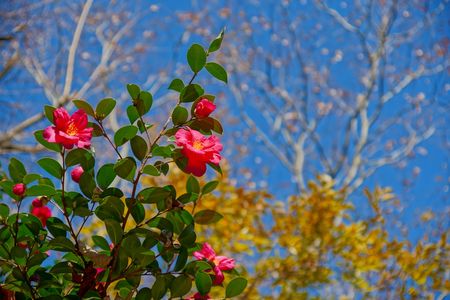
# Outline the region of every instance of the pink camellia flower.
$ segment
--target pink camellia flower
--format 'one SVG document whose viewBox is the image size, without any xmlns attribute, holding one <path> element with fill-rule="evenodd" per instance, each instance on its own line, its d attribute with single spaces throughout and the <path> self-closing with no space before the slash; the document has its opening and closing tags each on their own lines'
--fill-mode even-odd
<svg viewBox="0 0 450 300">
<path fill-rule="evenodd" d="M 61 144 L 67 149 L 72 149 L 74 145 L 80 148 L 89 148 L 91 144 L 92 133 L 93 129 L 88 127 L 88 121 L 87 114 L 81 109 L 77 111 L 71 116 L 68 113 L 63 107 L 56 109 L 53 113 L 53 117 L 55 126 L 49 126 L 44 131 L 43 136 L 48 142 Z"/>
<path fill-rule="evenodd" d="M 206 171 L 206 164 L 210 163 L 218 165 L 221 159 L 220 152 L 223 148 L 218 138 L 215 136 L 206 137 L 199 132 L 190 128 L 182 129 L 184 128 L 178 130 L 175 136 L 177 145 L 182 147 L 181 153 L 187 158 L 187 166 L 185 171 L 196 176 L 202 176 Z"/>
<path fill-rule="evenodd" d="M 216 253 L 208 243 L 204 243 L 201 250 L 193 252 L 193 256 L 199 260 L 204 259 L 214 264 L 213 271 L 215 275 L 215 278 L 213 282 L 214 285 L 220 285 L 224 280 L 224 276 L 222 271 L 234 269 L 235 265 L 235 260 L 224 256 L 216 256 Z"/>
<path fill-rule="evenodd" d="M 46 225 L 47 219 L 51 217 L 52 216 L 51 211 L 48 207 L 43 204 L 41 199 L 40 199 L 37 198 L 32 201 L 32 205 L 33 207 L 31 213 L 35 216 L 41 220 L 43 226 L 45 227 Z"/>
<path fill-rule="evenodd" d="M 206 295 L 201 295 L 201 294 L 197 292 L 197 293 L 190 297 L 188 300 L 207 300 L 211 299 L 209 295 L 208 294 Z"/>
<path fill-rule="evenodd" d="M 22 197 L 24 194 L 26 190 L 26 185 L 22 183 L 19 183 L 14 185 L 12 191 L 15 195 L 20 196 Z"/>
<path fill-rule="evenodd" d="M 76 166 L 71 172 L 71 177 L 74 182 L 78 183 L 80 179 L 80 178 L 84 172 L 83 168 L 80 166 Z"/>
<path fill-rule="evenodd" d="M 202 98 L 196 105 L 194 111 L 195 116 L 198 118 L 205 118 L 209 116 L 216 108 L 216 105 L 212 102 L 205 98 Z"/>
</svg>

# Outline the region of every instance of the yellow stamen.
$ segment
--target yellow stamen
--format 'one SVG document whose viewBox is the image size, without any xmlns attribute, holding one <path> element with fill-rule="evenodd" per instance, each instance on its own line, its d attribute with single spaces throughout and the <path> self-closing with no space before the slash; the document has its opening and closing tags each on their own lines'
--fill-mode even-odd
<svg viewBox="0 0 450 300">
<path fill-rule="evenodd" d="M 75 125 L 74 123 L 70 123 L 66 131 L 67 134 L 71 136 L 73 136 L 77 134 L 78 133 L 78 129 Z"/>
<path fill-rule="evenodd" d="M 199 141 L 194 141 L 193 144 L 193 148 L 197 150 L 199 150 L 203 149 L 203 146 L 201 142 Z"/>
</svg>

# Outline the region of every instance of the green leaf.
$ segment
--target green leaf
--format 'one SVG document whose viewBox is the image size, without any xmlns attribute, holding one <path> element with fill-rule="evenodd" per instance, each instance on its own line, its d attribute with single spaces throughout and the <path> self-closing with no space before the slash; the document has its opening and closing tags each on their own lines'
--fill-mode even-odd
<svg viewBox="0 0 450 300">
<path fill-rule="evenodd" d="M 68 167 L 80 164 L 82 166 L 84 171 L 87 171 L 93 168 L 95 163 L 95 160 L 91 152 L 85 149 L 81 148 L 76 148 L 78 149 L 71 150 L 67 155 L 65 159 L 66 166 Z"/>
<path fill-rule="evenodd" d="M 204 90 L 203 89 L 200 85 L 196 84 L 191 84 L 187 86 L 183 88 L 183 89 L 180 93 L 180 101 L 183 102 L 192 102 L 196 100 L 199 97 L 204 94 Z"/>
<path fill-rule="evenodd" d="M 152 299 L 156 299 L 157 300 L 162 298 L 165 294 L 167 290 L 166 281 L 164 277 L 162 276 L 157 276 L 156 280 L 153 285 L 152 288 Z"/>
<path fill-rule="evenodd" d="M 140 224 L 145 218 L 145 209 L 143 205 L 139 202 L 136 202 L 131 209 L 131 214 L 136 223 L 136 224 Z"/>
<path fill-rule="evenodd" d="M 140 116 L 141 116 L 147 113 L 150 109 L 152 105 L 153 99 L 152 94 L 146 91 L 141 91 L 139 95 L 139 97 L 136 101 L 136 108 Z"/>
<path fill-rule="evenodd" d="M 202 189 L 202 194 L 204 195 L 209 193 L 215 190 L 216 188 L 219 183 L 218 181 L 211 181 L 206 184 L 205 185 Z"/>
<path fill-rule="evenodd" d="M 218 36 L 212 41 L 209 47 L 208 52 L 211 53 L 216 51 L 219 50 L 223 39 L 224 33 L 224 29 L 222 29 L 222 30 Z"/>
<path fill-rule="evenodd" d="M 132 138 L 130 142 L 133 154 L 141 161 L 146 157 L 148 150 L 147 144 L 145 140 L 140 136 L 136 136 Z"/>
<path fill-rule="evenodd" d="M 5 219 L 9 216 L 9 212 L 10 212 L 9 208 L 6 204 L 2 203 L 0 203 L 0 220 Z"/>
<path fill-rule="evenodd" d="M 127 115 L 130 122 L 132 124 L 139 118 L 139 114 L 135 106 L 133 105 L 131 105 L 127 107 Z"/>
<path fill-rule="evenodd" d="M 170 83 L 168 90 L 169 89 L 179 92 L 184 88 L 184 84 L 182 80 L 177 78 Z"/>
<path fill-rule="evenodd" d="M 151 299 L 151 289 L 149 288 L 144 288 L 140 289 L 136 296 L 135 300 L 146 300 Z"/>
<path fill-rule="evenodd" d="M 172 146 L 170 145 L 166 145 L 168 146 L 157 146 L 153 147 L 152 152 L 153 157 L 160 156 L 164 158 L 170 158 L 172 155 Z"/>
<path fill-rule="evenodd" d="M 23 179 L 26 174 L 26 170 L 24 166 L 20 161 L 15 158 L 11 158 L 9 164 L 8 168 L 11 179 L 16 183 L 22 182 Z"/>
<path fill-rule="evenodd" d="M 75 250 L 75 248 L 72 242 L 68 239 L 66 237 L 58 236 L 51 240 L 48 245 L 49 249 L 50 249 L 63 252 L 71 252 Z"/>
<path fill-rule="evenodd" d="M 87 102 L 83 100 L 73 100 L 72 102 L 78 109 L 82 109 L 85 113 L 93 117 L 95 117 L 95 113 L 94 110 L 91 105 Z"/>
<path fill-rule="evenodd" d="M 55 217 L 52 217 L 47 220 L 47 228 L 50 233 L 55 237 L 60 236 L 66 237 L 67 232 L 70 231 L 70 228 L 59 219 Z"/>
<path fill-rule="evenodd" d="M 191 290 L 192 286 L 192 280 L 186 275 L 180 275 L 172 281 L 170 289 L 171 291 L 171 298 L 180 297 L 180 298 L 185 295 Z"/>
<path fill-rule="evenodd" d="M 96 112 L 96 119 L 101 120 L 102 120 L 108 116 L 113 110 L 116 105 L 116 100 L 115 100 L 111 98 L 107 98 L 103 99 L 97 104 L 95 114 Z"/>
<path fill-rule="evenodd" d="M 96 208 L 95 213 L 98 217 L 102 220 L 112 219 L 118 222 L 122 222 L 125 206 L 122 201 L 118 198 L 113 196 L 111 196 L 106 198 L 106 199 L 101 205 Z"/>
<path fill-rule="evenodd" d="M 56 193 L 55 189 L 52 186 L 44 184 L 39 184 L 41 185 L 30 186 L 32 187 L 27 188 L 26 193 L 27 196 L 42 196 L 44 195 L 50 197 Z"/>
<path fill-rule="evenodd" d="M 188 124 L 192 129 L 206 132 L 210 133 L 212 131 L 211 130 L 221 134 L 223 133 L 223 128 L 220 122 L 214 118 L 208 117 L 207 118 L 197 119 L 194 120 Z"/>
<path fill-rule="evenodd" d="M 193 72 L 198 73 L 205 65 L 207 56 L 205 51 L 201 45 L 197 44 L 193 44 L 190 48 L 187 53 L 187 60 L 189 65 Z"/>
<path fill-rule="evenodd" d="M 200 191 L 200 187 L 199 183 L 197 179 L 191 175 L 190 175 L 186 183 L 186 191 L 189 193 L 197 193 L 197 195 Z"/>
<path fill-rule="evenodd" d="M 56 109 L 55 107 L 47 105 L 45 105 L 44 108 L 44 113 L 47 119 L 52 123 L 54 123 L 53 117 L 53 113 Z"/>
<path fill-rule="evenodd" d="M 226 298 L 230 298 L 235 297 L 241 294 L 245 289 L 247 285 L 247 281 L 246 279 L 241 277 L 237 277 L 230 281 L 226 288 Z"/>
<path fill-rule="evenodd" d="M 127 158 L 120 159 L 114 166 L 114 172 L 120 177 L 127 180 L 132 181 L 136 170 L 136 163 L 134 159 L 130 157 L 125 157 Z"/>
<path fill-rule="evenodd" d="M 93 238 L 92 239 L 94 243 L 94 244 L 103 250 L 110 251 L 110 248 L 108 243 L 106 239 L 101 236 L 95 235 L 91 237 Z"/>
<path fill-rule="evenodd" d="M 96 185 L 95 181 L 93 177 L 90 173 L 86 172 L 84 172 L 81 176 L 79 182 L 79 186 L 84 195 L 85 195 L 90 198 L 93 196 L 94 191 L 96 187 Z"/>
<path fill-rule="evenodd" d="M 15 262 L 21 266 L 25 266 L 26 264 L 27 251 L 21 247 L 15 246 L 11 249 L 11 255 Z"/>
<path fill-rule="evenodd" d="M 117 147 L 118 147 L 124 144 L 128 141 L 132 139 L 137 134 L 138 128 L 132 125 L 128 125 L 121 128 L 115 133 L 114 138 L 114 142 Z"/>
<path fill-rule="evenodd" d="M 227 83 L 228 79 L 226 70 L 219 64 L 212 62 L 208 62 L 205 66 L 206 70 L 213 76 L 219 80 L 223 81 L 223 82 Z"/>
<path fill-rule="evenodd" d="M 221 165 L 211 164 L 213 163 L 208 163 L 208 165 L 218 173 L 221 175 L 223 175 L 222 170 L 220 166 Z"/>
<path fill-rule="evenodd" d="M 194 215 L 194 219 L 197 224 L 202 224 L 202 225 L 214 223 L 218 222 L 219 220 L 223 218 L 224 217 L 220 214 L 212 210 L 208 210 L 207 208 L 207 210 L 203 210 L 198 212 Z"/>
<path fill-rule="evenodd" d="M 171 191 L 167 188 L 159 187 L 149 187 L 139 192 L 137 196 L 138 201 L 142 203 L 148 203 L 146 204 L 156 203 L 160 201 L 162 201 L 169 197 L 173 196 L 172 195 Z"/>
<path fill-rule="evenodd" d="M 196 273 L 195 279 L 195 283 L 198 291 L 201 295 L 205 295 L 209 293 L 210 289 L 211 289 L 212 283 L 211 277 L 207 274 L 203 272 L 200 271 Z"/>
<path fill-rule="evenodd" d="M 44 130 L 40 130 L 35 132 L 34 133 L 35 139 L 42 145 L 46 148 L 52 151 L 59 152 L 61 152 L 62 148 L 62 147 L 60 144 L 47 142 L 44 138 L 43 135 Z"/>
<path fill-rule="evenodd" d="M 186 264 L 188 257 L 188 253 L 187 249 L 183 247 L 180 251 L 178 255 L 176 263 L 174 269 L 175 272 L 182 270 Z M 179 296 L 181 296 L 180 294 Z"/>
<path fill-rule="evenodd" d="M 175 126 L 176 125 L 180 125 L 186 122 L 188 118 L 188 110 L 185 108 L 181 106 L 176 106 L 172 113 L 172 120 Z"/>
<path fill-rule="evenodd" d="M 105 164 L 98 170 L 97 177 L 97 182 L 100 188 L 104 190 L 105 189 L 113 182 L 116 176 L 115 172 L 114 171 L 114 164 Z"/>
<path fill-rule="evenodd" d="M 43 158 L 37 161 L 37 163 L 46 171 L 51 175 L 59 179 L 61 178 L 63 174 L 63 170 L 60 164 L 55 160 L 51 158 Z"/>
<path fill-rule="evenodd" d="M 193 246 L 194 246 L 194 244 L 196 239 L 196 235 L 194 231 L 194 227 L 192 223 L 191 225 L 187 226 L 186 227 L 180 234 L 178 238 L 178 239 L 182 246 L 189 248 Z"/>
<path fill-rule="evenodd" d="M 151 176 L 159 176 L 160 174 L 160 172 L 155 166 L 151 165 L 146 165 L 143 170 L 143 173 Z"/>
<path fill-rule="evenodd" d="M 139 97 L 140 90 L 139 86 L 138 86 L 134 84 L 127 84 L 127 89 L 132 99 L 135 100 Z"/>
<path fill-rule="evenodd" d="M 42 177 L 38 174 L 34 174 L 30 173 L 32 174 L 28 174 L 24 176 L 23 181 L 24 184 L 29 184 L 35 181 L 40 179 Z"/>
<path fill-rule="evenodd" d="M 120 226 L 119 222 L 116 221 L 111 219 L 108 219 L 104 221 L 105 223 L 106 229 L 110 238 L 112 243 L 117 244 L 121 241 L 123 235 L 123 231 L 121 226 Z"/>
</svg>

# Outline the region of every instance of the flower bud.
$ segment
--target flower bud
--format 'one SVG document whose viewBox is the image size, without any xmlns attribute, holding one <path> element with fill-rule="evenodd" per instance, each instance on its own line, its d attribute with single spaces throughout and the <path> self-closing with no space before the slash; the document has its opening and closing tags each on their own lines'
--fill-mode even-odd
<svg viewBox="0 0 450 300">
<path fill-rule="evenodd" d="M 80 179 L 80 178 L 84 172 L 83 168 L 80 166 L 76 166 L 71 172 L 71 177 L 74 182 L 78 183 Z"/>
<path fill-rule="evenodd" d="M 209 116 L 216 108 L 216 105 L 212 102 L 205 98 L 202 98 L 196 105 L 194 111 L 195 116 L 198 118 L 205 118 Z"/>
<path fill-rule="evenodd" d="M 15 195 L 19 196 L 23 196 L 25 192 L 26 188 L 25 184 L 21 183 L 19 183 L 14 185 L 12 190 Z"/>
</svg>

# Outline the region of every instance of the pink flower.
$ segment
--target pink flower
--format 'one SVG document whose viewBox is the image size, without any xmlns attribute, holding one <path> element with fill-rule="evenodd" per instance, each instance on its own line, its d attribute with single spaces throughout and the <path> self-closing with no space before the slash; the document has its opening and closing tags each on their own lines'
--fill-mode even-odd
<svg viewBox="0 0 450 300">
<path fill-rule="evenodd" d="M 80 166 L 76 166 L 71 172 L 71 177 L 74 182 L 78 183 L 80 179 L 80 178 L 84 172 L 83 168 Z"/>
<path fill-rule="evenodd" d="M 88 128 L 88 120 L 87 115 L 82 109 L 76 111 L 71 117 L 65 109 L 61 107 L 55 110 L 53 113 L 54 122 L 55 126 L 49 126 L 44 131 L 43 136 L 48 142 L 62 144 L 67 149 L 72 149 L 74 145 L 80 148 L 90 148 L 93 128 Z"/>
<path fill-rule="evenodd" d="M 33 207 L 31 213 L 35 216 L 41 220 L 43 227 L 47 226 L 46 225 L 47 219 L 51 217 L 52 216 L 51 211 L 47 206 L 43 205 L 42 200 L 37 198 L 32 201 L 32 205 Z"/>
<path fill-rule="evenodd" d="M 26 185 L 22 183 L 18 183 L 13 186 L 12 192 L 16 195 L 22 197 L 24 194 L 26 190 Z"/>
<path fill-rule="evenodd" d="M 190 297 L 188 300 L 206 300 L 211 299 L 209 295 L 208 294 L 206 295 L 201 295 L 201 294 L 197 292 L 197 293 Z"/>
<path fill-rule="evenodd" d="M 216 253 L 208 243 L 204 243 L 200 251 L 194 251 L 193 256 L 199 260 L 203 259 L 214 264 L 213 270 L 215 277 L 213 284 L 216 285 L 220 285 L 224 280 L 224 276 L 222 271 L 234 269 L 235 265 L 235 260 L 224 256 L 216 256 Z"/>
<path fill-rule="evenodd" d="M 210 163 L 218 165 L 221 159 L 220 152 L 223 148 L 218 138 L 215 136 L 206 137 L 199 132 L 190 128 L 182 129 L 184 128 L 178 130 L 175 136 L 177 145 L 182 147 L 181 153 L 187 158 L 187 166 L 185 171 L 196 176 L 202 176 L 206 171 L 206 164 Z"/>
<path fill-rule="evenodd" d="M 216 105 L 212 102 L 205 98 L 202 98 L 196 105 L 194 111 L 195 116 L 198 118 L 205 118 L 209 116 L 216 108 Z"/>
</svg>

